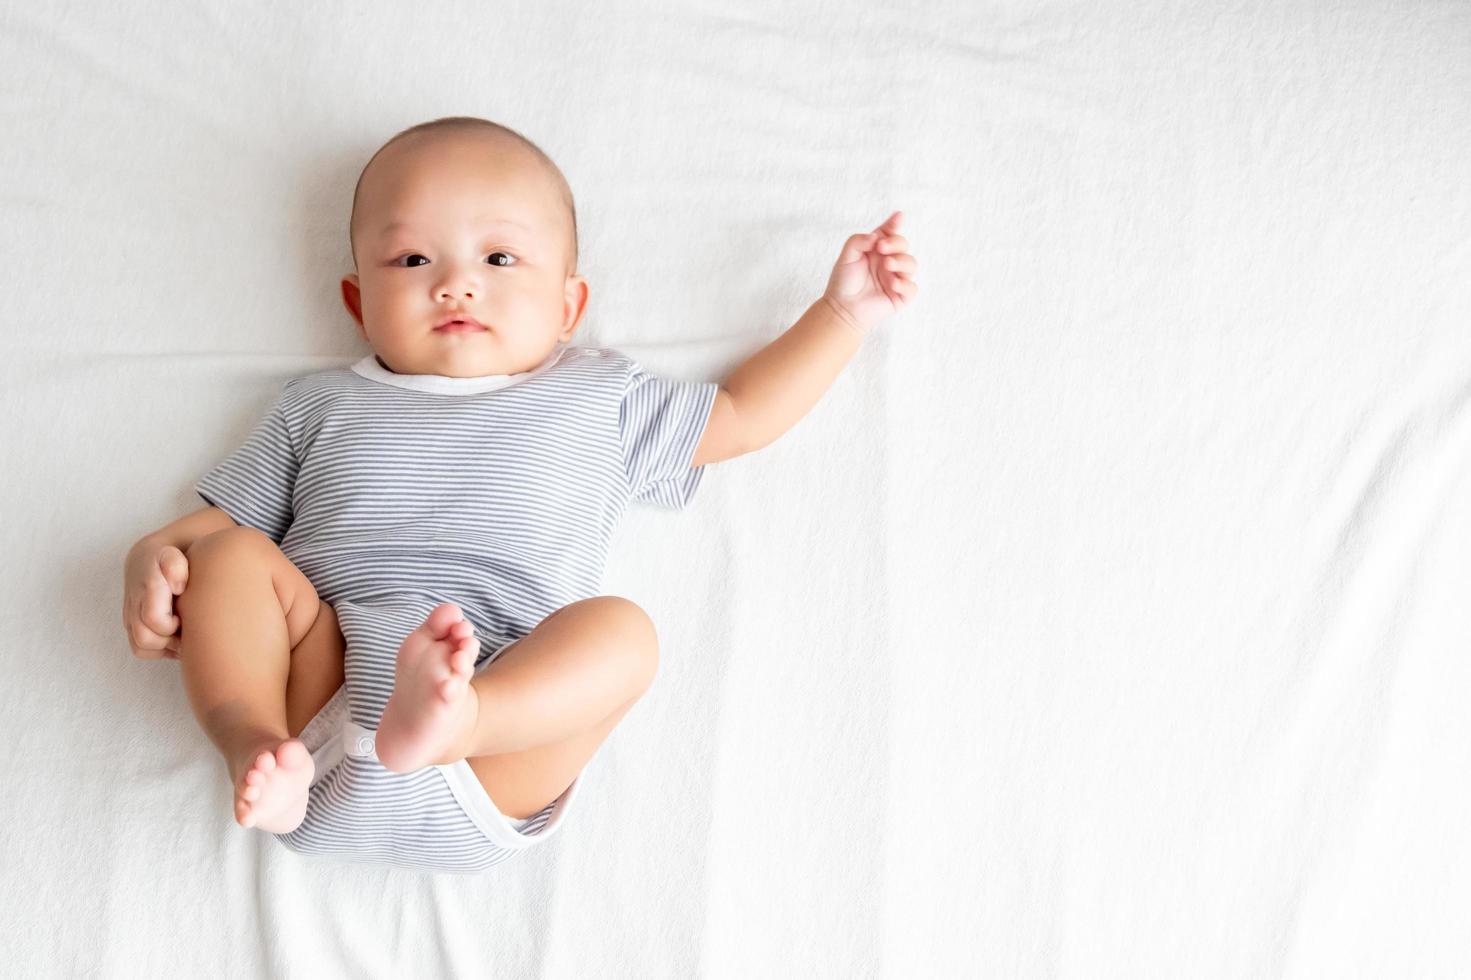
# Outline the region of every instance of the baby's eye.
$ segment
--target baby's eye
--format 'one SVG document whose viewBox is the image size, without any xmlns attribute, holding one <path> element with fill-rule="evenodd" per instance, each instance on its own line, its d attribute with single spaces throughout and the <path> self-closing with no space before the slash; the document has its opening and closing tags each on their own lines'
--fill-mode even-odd
<svg viewBox="0 0 1471 980">
<path fill-rule="evenodd" d="M 423 259 L 427 263 L 427 258 L 417 253 L 411 253 L 400 258 L 403 260 L 408 260 L 416 258 Z M 407 267 L 416 267 L 419 263 L 409 263 Z M 399 264 L 397 260 L 394 264 Z"/>
<path fill-rule="evenodd" d="M 500 262 L 493 261 L 495 256 L 501 256 L 506 259 L 513 259 L 514 257 L 505 252 L 498 251 L 490 253 L 487 257 L 488 260 L 492 260 L 490 264 L 503 267 L 510 263 Z"/>
</svg>

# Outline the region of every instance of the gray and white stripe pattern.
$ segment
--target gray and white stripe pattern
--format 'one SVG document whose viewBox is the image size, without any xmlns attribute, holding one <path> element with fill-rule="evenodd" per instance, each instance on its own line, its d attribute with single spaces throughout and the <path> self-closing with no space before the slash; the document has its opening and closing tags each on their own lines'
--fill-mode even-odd
<svg viewBox="0 0 1471 980">
<path fill-rule="evenodd" d="M 441 601 L 458 604 L 482 641 L 477 670 L 563 605 L 598 594 L 611 537 L 630 500 L 676 510 L 689 505 L 704 472 L 689 465 L 713 406 L 719 384 L 659 378 L 616 350 L 561 345 L 538 368 L 522 374 L 473 380 L 391 374 L 373 358 L 288 381 L 244 443 L 197 482 L 196 492 L 238 522 L 268 534 L 335 610 L 347 642 L 344 733 L 351 728 L 369 741 L 392 688 L 395 655 L 401 640 Z M 465 763 L 397 775 L 381 767 L 372 751 L 334 753 L 335 735 L 325 741 L 321 758 L 342 760 L 318 775 L 303 825 L 279 839 L 300 851 L 430 870 L 472 872 L 492 866 L 557 827 L 578 786 L 576 782 L 518 836 L 492 806 Z"/>
</svg>

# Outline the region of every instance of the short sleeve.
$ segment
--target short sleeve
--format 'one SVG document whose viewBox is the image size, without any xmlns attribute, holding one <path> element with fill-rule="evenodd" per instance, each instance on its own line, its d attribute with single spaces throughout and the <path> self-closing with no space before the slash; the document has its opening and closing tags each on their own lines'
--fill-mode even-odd
<svg viewBox="0 0 1471 980">
<path fill-rule="evenodd" d="M 705 467 L 692 467 L 690 463 L 707 425 L 720 385 L 714 382 L 695 382 L 667 379 L 648 372 L 640 365 L 631 361 L 620 404 L 619 425 L 624 465 L 631 499 L 679 511 L 690 502 L 701 481 Z"/>
<path fill-rule="evenodd" d="M 299 466 L 287 422 L 285 407 L 292 381 L 286 383 L 276 401 L 239 448 L 205 474 L 195 486 L 195 492 L 208 503 L 223 510 L 239 525 L 255 527 L 280 545 L 293 518 L 293 493 Z"/>
</svg>

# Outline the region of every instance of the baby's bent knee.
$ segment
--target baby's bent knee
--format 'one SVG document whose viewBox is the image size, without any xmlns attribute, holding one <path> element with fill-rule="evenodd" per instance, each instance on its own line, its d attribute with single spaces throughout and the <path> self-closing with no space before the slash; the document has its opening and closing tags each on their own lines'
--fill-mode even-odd
<svg viewBox="0 0 1471 980">
<path fill-rule="evenodd" d="M 631 600 L 618 596 L 606 595 L 583 600 L 596 610 L 599 632 L 605 636 L 616 636 L 620 647 L 636 660 L 636 671 L 642 679 L 643 689 L 651 686 L 658 668 L 659 656 L 657 631 L 652 619 L 643 608 Z"/>
</svg>

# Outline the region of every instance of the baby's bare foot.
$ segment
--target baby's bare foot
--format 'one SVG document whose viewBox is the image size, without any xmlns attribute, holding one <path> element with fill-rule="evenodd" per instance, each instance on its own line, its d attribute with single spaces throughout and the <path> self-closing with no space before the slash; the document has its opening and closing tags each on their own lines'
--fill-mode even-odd
<svg viewBox="0 0 1471 980">
<path fill-rule="evenodd" d="M 397 772 L 410 772 L 431 764 L 445 764 L 457 757 L 453 755 L 473 724 L 478 703 L 469 683 L 480 641 L 473 637 L 473 627 L 453 603 L 443 603 L 433 609 L 423 624 L 408 635 L 398 651 L 395 672 L 395 688 L 383 710 L 375 739 L 377 756 L 384 767 Z"/>
<path fill-rule="evenodd" d="M 309 786 L 315 770 L 311 756 L 303 743 L 296 739 L 285 739 L 253 748 L 246 758 L 243 775 L 235 784 L 235 818 L 242 827 L 256 828 L 272 833 L 287 833 L 299 826 L 305 815 Z"/>
</svg>

